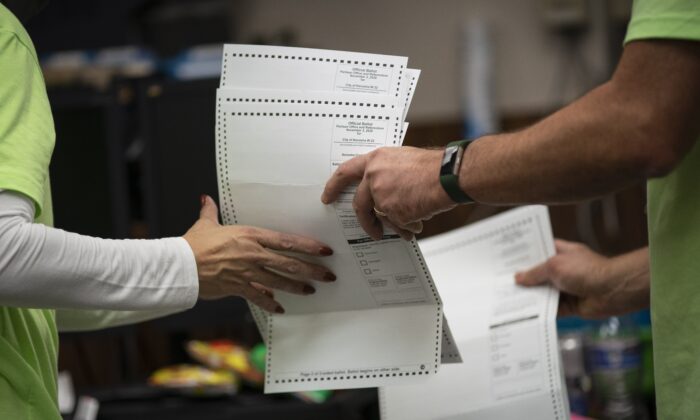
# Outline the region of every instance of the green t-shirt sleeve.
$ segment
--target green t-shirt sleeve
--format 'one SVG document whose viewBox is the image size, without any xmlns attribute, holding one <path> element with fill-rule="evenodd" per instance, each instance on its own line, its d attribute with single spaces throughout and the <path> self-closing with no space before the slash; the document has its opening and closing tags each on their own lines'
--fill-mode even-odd
<svg viewBox="0 0 700 420">
<path fill-rule="evenodd" d="M 43 77 L 33 47 L 22 41 L 16 33 L 0 27 L 0 189 L 11 190 L 24 194 L 33 200 L 36 206 L 36 217 L 40 215 L 47 196 L 48 170 L 55 139 L 54 126 Z"/>
<path fill-rule="evenodd" d="M 635 0 L 632 9 L 632 15 L 626 34 L 625 43 L 632 41 L 644 39 L 676 39 L 700 41 L 700 0 Z"/>
</svg>

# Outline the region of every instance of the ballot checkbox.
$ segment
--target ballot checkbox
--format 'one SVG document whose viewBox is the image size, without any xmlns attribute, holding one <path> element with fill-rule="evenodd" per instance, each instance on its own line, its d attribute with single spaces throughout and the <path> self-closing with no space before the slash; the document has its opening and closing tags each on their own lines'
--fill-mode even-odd
<svg viewBox="0 0 700 420">
<path fill-rule="evenodd" d="M 364 257 L 364 253 L 362 252 L 356 252 L 356 257 L 360 258 Z"/>
<path fill-rule="evenodd" d="M 364 270 L 364 274 L 368 275 L 372 274 L 372 270 L 370 269 L 364 269 L 363 272 Z"/>
<path fill-rule="evenodd" d="M 365 260 L 360 260 L 360 265 L 363 266 L 367 266 L 368 264 L 369 263 Z"/>
</svg>

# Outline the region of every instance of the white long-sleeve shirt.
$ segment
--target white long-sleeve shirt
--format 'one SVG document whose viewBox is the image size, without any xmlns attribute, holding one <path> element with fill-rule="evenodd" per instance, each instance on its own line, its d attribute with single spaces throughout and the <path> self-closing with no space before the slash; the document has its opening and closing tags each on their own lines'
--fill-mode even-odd
<svg viewBox="0 0 700 420">
<path fill-rule="evenodd" d="M 22 194 L 0 190 L 0 306 L 8 306 L 58 309 L 56 319 L 60 330 L 86 330 L 126 324 L 163 316 L 190 308 L 195 304 L 198 294 L 198 280 L 196 263 L 191 248 L 183 238 L 170 238 L 154 240 L 109 240 L 80 235 L 34 223 L 34 204 Z"/>
</svg>

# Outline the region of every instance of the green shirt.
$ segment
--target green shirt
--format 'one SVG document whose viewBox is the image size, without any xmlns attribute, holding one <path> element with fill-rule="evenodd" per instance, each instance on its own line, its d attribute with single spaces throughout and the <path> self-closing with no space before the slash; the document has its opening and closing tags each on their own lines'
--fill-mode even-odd
<svg viewBox="0 0 700 420">
<path fill-rule="evenodd" d="M 0 189 L 19 192 L 35 201 L 38 222 L 52 225 L 52 214 L 48 173 L 49 164 L 54 144 L 54 126 L 41 71 L 33 44 L 19 21 L 0 3 Z M 56 382 L 58 341 L 54 311 L 44 309 L 27 309 L 0 306 L 0 419 L 25 420 L 49 420 L 60 419 L 57 404 L 57 387 Z"/>
<path fill-rule="evenodd" d="M 676 169 L 666 177 L 648 181 L 648 218 L 651 268 L 651 303 L 656 392 L 658 415 L 660 420 L 693 419 L 700 418 L 700 313 L 700 140 Z M 700 41 L 700 0 L 635 0 L 625 42 L 655 38 L 678 39 Z"/>
</svg>

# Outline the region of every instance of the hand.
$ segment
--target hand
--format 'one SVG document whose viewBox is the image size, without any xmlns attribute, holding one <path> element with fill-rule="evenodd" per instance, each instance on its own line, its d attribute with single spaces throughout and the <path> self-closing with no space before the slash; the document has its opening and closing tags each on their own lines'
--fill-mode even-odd
<svg viewBox="0 0 700 420">
<path fill-rule="evenodd" d="M 356 157 L 342 164 L 327 182 L 321 200 L 325 205 L 334 202 L 345 189 L 352 184 L 359 182 L 353 201 L 353 206 L 361 226 L 375 240 L 381 239 L 384 225 L 399 233 L 404 239 L 409 239 L 422 230 L 422 221 L 430 218 L 435 214 L 451 209 L 456 205 L 445 192 L 439 182 L 439 175 L 443 150 L 412 148 L 414 147 L 388 147 L 375 150 L 367 154 Z"/>
<path fill-rule="evenodd" d="M 307 283 L 307 279 L 327 282 L 336 280 L 336 276 L 324 267 L 274 252 L 271 250 L 288 251 L 314 256 L 325 256 L 332 255 L 332 250 L 323 243 L 299 236 L 246 226 L 223 226 L 218 223 L 218 208 L 209 196 L 202 196 L 202 207 L 199 220 L 190 228 L 184 236 L 194 253 L 198 271 L 200 285 L 199 292 L 202 299 L 213 299 L 234 295 L 244 297 L 267 311 L 281 313 L 285 311 L 275 299 L 271 289 L 277 289 L 296 294 L 307 295 L 315 292 L 314 287 Z"/>
<path fill-rule="evenodd" d="M 649 282 L 648 255 L 646 248 L 614 258 L 608 258 L 594 252 L 583 244 L 559 240 L 555 240 L 557 254 L 544 263 L 524 272 L 516 274 L 516 283 L 525 286 L 535 286 L 549 284 L 561 291 L 558 315 L 562 317 L 573 315 L 591 319 L 608 317 L 642 309 L 649 306 Z"/>
</svg>

